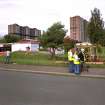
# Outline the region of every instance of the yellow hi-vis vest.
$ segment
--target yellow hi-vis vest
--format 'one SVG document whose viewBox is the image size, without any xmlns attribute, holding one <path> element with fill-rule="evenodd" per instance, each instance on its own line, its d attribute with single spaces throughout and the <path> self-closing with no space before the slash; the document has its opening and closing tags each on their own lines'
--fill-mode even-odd
<svg viewBox="0 0 105 105">
<path fill-rule="evenodd" d="M 74 59 L 73 55 L 71 51 L 69 51 L 68 54 L 68 59 L 69 61 L 73 61 Z"/>
<path fill-rule="evenodd" d="M 74 54 L 74 64 L 80 64 L 80 62 L 77 54 Z"/>
</svg>

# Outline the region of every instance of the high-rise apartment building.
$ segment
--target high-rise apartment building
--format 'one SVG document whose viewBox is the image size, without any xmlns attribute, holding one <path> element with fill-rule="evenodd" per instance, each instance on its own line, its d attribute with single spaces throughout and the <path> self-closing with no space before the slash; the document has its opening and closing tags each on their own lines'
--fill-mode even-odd
<svg viewBox="0 0 105 105">
<path fill-rule="evenodd" d="M 13 25 L 8 25 L 8 33 L 16 34 L 20 34 L 20 26 L 17 24 L 11 24 Z"/>
<path fill-rule="evenodd" d="M 84 19 L 79 16 L 73 16 L 75 17 L 70 17 L 70 35 L 71 39 L 77 40 L 81 42 L 87 42 L 88 41 L 88 37 L 87 28 L 88 22 Z"/>
<path fill-rule="evenodd" d="M 40 30 L 36 28 L 31 28 L 27 26 L 20 26 L 17 24 L 10 24 L 12 25 L 8 25 L 8 34 L 14 34 L 18 35 L 22 38 L 27 38 L 31 39 L 36 38 L 41 35 L 41 30 Z"/>
</svg>

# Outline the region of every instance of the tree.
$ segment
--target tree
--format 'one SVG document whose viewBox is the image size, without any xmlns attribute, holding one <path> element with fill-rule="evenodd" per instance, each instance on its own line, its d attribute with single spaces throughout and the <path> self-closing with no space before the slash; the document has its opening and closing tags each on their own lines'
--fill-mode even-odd
<svg viewBox="0 0 105 105">
<path fill-rule="evenodd" d="M 104 31 L 102 35 L 101 36 L 100 41 L 99 39 L 99 43 L 101 46 L 105 46 L 105 28 Z"/>
<path fill-rule="evenodd" d="M 64 28 L 64 24 L 63 26 L 60 22 L 56 22 L 58 23 L 55 23 L 49 28 L 48 29 L 46 32 L 44 32 L 40 39 L 41 40 L 41 44 L 45 47 L 50 48 L 50 52 L 52 56 L 52 58 L 55 54 L 55 49 L 56 49 L 60 46 L 62 46 L 64 37 L 66 33 L 66 30 Z"/>
<path fill-rule="evenodd" d="M 12 43 L 16 42 L 20 40 L 20 37 L 16 35 L 5 35 L 4 38 L 5 42 L 8 43 Z"/>
<path fill-rule="evenodd" d="M 4 37 L 1 37 L 0 39 L 0 43 L 5 43 L 5 41 Z"/>
<path fill-rule="evenodd" d="M 91 43 L 96 44 L 102 44 L 102 41 L 101 41 L 104 36 L 104 23 L 102 18 L 101 17 L 100 10 L 96 8 L 92 11 L 91 10 L 91 15 L 92 15 L 89 22 L 88 27 L 89 38 L 91 42 Z"/>
<path fill-rule="evenodd" d="M 68 36 L 64 38 L 64 46 L 65 52 L 68 52 L 69 49 L 74 48 L 75 45 L 77 41 L 72 39 Z"/>
</svg>

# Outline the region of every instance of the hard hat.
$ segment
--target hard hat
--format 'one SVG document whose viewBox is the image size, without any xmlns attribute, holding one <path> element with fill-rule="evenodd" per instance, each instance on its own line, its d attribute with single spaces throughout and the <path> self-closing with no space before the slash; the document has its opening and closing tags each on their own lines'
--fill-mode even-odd
<svg viewBox="0 0 105 105">
<path fill-rule="evenodd" d="M 82 47 L 81 51 L 84 52 L 84 49 Z"/>
</svg>

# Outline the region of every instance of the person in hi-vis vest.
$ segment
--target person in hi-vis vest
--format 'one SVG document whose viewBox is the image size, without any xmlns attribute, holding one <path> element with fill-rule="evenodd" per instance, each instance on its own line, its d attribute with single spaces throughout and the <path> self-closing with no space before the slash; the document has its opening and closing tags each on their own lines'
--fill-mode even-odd
<svg viewBox="0 0 105 105">
<path fill-rule="evenodd" d="M 73 62 L 74 58 L 73 55 L 74 53 L 73 48 L 68 51 L 68 55 L 69 67 L 69 72 L 72 73 L 74 72 L 74 60 Z"/>
<path fill-rule="evenodd" d="M 78 51 L 75 51 L 74 56 L 74 70 L 75 74 L 80 74 L 80 58 L 78 56 Z"/>
</svg>

